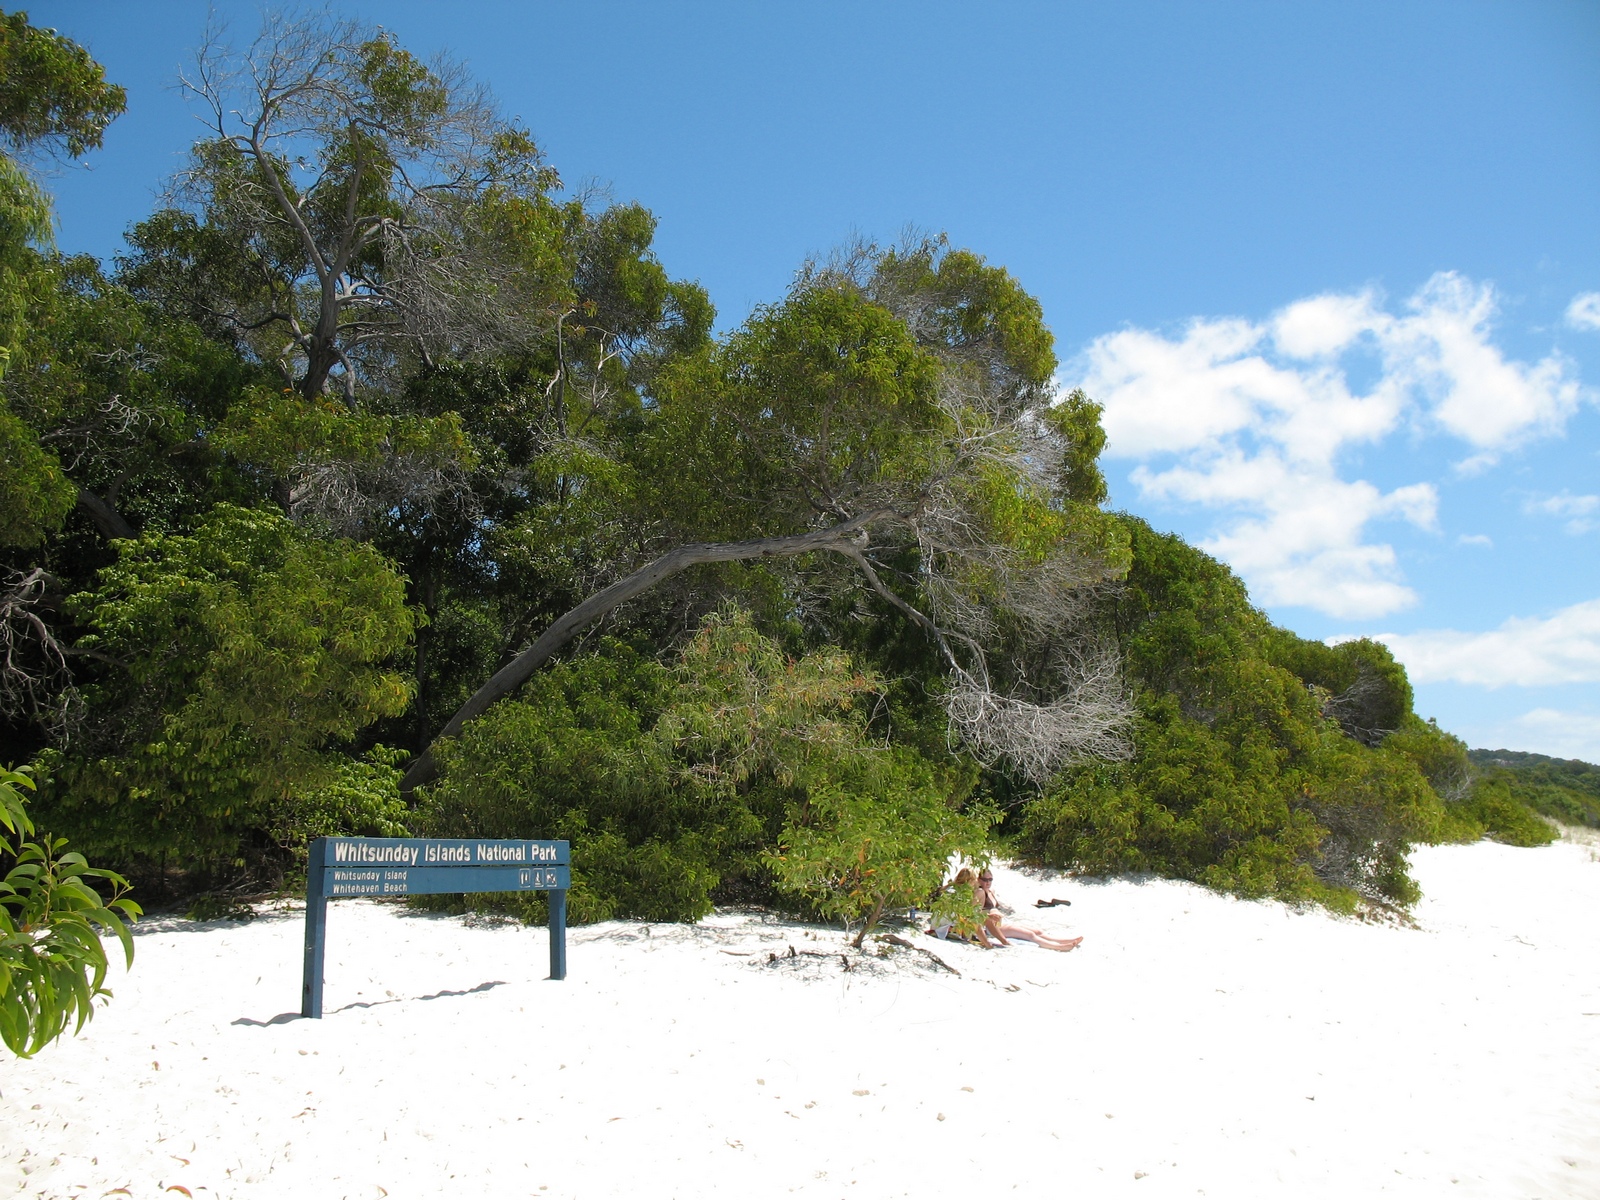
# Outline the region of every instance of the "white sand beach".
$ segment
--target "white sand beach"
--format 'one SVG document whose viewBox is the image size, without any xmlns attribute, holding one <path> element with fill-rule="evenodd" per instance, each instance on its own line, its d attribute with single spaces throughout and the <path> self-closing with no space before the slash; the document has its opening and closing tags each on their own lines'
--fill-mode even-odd
<svg viewBox="0 0 1600 1200">
<path fill-rule="evenodd" d="M 87 1030 L 24 1062 L 0 1062 L 0 1196 L 61 1197 L 762 1197 L 1104 1196 L 1109 1197 L 1600 1197 L 1600 864 L 1595 847 L 1568 841 L 1531 851 L 1490 844 L 1418 849 L 1413 860 L 1426 895 L 1410 929 L 1231 899 L 1172 881 L 1091 881 L 999 868 L 998 893 L 1024 914 L 1040 896 L 1072 899 L 1038 917 L 1087 941 L 1068 955 L 1024 945 L 991 951 L 916 937 L 961 975 L 905 949 L 844 971 L 839 932 L 726 913 L 691 927 L 615 922 L 572 931 L 566 982 L 548 981 L 544 930 L 425 915 L 367 901 L 341 901 L 331 909 L 325 1019 L 298 1019 L 301 913 L 273 908 L 249 924 L 153 919 L 140 926 L 137 963 Z"/>
</svg>

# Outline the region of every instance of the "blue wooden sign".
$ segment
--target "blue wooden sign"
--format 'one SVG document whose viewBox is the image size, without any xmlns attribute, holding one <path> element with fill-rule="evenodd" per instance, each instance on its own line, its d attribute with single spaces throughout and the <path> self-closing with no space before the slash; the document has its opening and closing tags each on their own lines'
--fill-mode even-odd
<svg viewBox="0 0 1600 1200">
<path fill-rule="evenodd" d="M 564 841 L 497 839 L 398 839 L 343 837 L 316 839 L 311 845 L 308 867 L 302 1017 L 321 1018 L 327 901 L 345 896 L 397 896 L 448 893 L 516 891 L 549 891 L 550 979 L 561 980 L 566 976 L 565 931 L 566 894 L 570 886 L 570 846 Z"/>
</svg>

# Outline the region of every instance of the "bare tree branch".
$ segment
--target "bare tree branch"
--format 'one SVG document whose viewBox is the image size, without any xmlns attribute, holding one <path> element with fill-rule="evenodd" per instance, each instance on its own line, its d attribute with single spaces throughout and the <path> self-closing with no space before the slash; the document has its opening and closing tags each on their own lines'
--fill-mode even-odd
<svg viewBox="0 0 1600 1200">
<path fill-rule="evenodd" d="M 61 643 L 41 612 L 51 578 L 41 567 L 23 571 L 9 570 L 0 582 L 0 715 L 37 721 L 65 740 L 81 703 L 73 686 L 67 659 L 72 650 Z"/>
<path fill-rule="evenodd" d="M 484 684 L 446 723 L 427 750 L 414 761 L 400 784 L 405 793 L 437 776 L 433 747 L 440 739 L 458 736 L 467 723 L 518 688 L 587 625 L 674 575 L 696 565 L 771 557 L 789 557 L 819 551 L 832 551 L 849 555 L 866 542 L 868 527 L 877 522 L 904 519 L 892 509 L 878 509 L 826 528 L 797 535 L 720 543 L 700 543 L 680 546 L 590 597 L 559 618 L 535 642 Z"/>
</svg>

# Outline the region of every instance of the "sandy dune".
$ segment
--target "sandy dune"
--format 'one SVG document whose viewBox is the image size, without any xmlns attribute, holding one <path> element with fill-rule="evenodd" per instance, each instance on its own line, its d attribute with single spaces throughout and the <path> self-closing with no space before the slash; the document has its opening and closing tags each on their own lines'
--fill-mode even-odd
<svg viewBox="0 0 1600 1200">
<path fill-rule="evenodd" d="M 695 927 L 612 923 L 573 931 L 568 981 L 547 982 L 544 931 L 425 916 L 365 901 L 341 901 L 331 912 L 325 1020 L 296 1019 L 301 921 L 293 909 L 268 912 L 249 925 L 151 920 L 140 929 L 138 963 L 88 1030 L 25 1063 L 0 1063 L 0 1196 L 264 1197 L 935 1197 L 965 1193 L 1101 1197 L 1600 1197 L 1600 865 L 1595 847 L 1566 842 L 1534 851 L 1482 844 L 1418 850 L 1418 929 L 1376 925 L 1231 899 L 1170 881 L 1091 883 L 1000 869 L 997 888 L 1020 912 L 1041 896 L 1068 896 L 1074 905 L 1038 915 L 1088 939 L 1081 951 L 983 950 L 917 937 L 961 975 L 905 950 L 843 970 L 838 933 L 723 913 Z"/>
</svg>

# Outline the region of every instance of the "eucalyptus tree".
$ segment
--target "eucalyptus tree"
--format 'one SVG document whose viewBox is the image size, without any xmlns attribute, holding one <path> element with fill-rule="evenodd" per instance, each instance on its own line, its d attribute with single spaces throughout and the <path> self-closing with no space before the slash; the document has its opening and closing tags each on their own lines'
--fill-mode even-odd
<svg viewBox="0 0 1600 1200">
<path fill-rule="evenodd" d="M 851 587 L 873 595 L 932 640 L 948 669 L 947 708 L 953 735 L 981 757 L 1004 760 L 1039 780 L 1076 754 L 1122 754 L 1128 712 L 1110 649 L 1076 642 L 1071 628 L 1081 589 L 1119 574 L 1127 558 L 1119 524 L 1097 507 L 1104 490 L 1082 431 L 1098 430 L 1097 409 L 1081 395 L 1053 404 L 1054 355 L 1039 307 L 1004 270 L 932 240 L 889 251 L 866 248 L 802 271 L 785 302 L 760 310 L 722 343 L 669 362 L 650 383 L 650 405 L 637 436 L 617 448 L 618 517 L 636 529 L 632 557 L 614 562 L 609 580 L 559 616 L 467 700 L 438 733 L 447 738 L 516 689 L 587 626 L 692 567 L 717 563 L 832 558 L 847 568 Z M 421 754 L 404 779 L 410 789 L 435 775 L 432 750 Z"/>
<path fill-rule="evenodd" d="M 581 196 L 557 200 L 560 179 L 521 124 L 504 116 L 487 88 L 445 56 L 424 62 L 399 45 L 391 33 L 324 14 L 268 14 L 253 41 L 239 50 L 214 26 L 182 82 L 208 129 L 170 190 L 170 205 L 136 228 L 122 274 L 134 288 L 192 316 L 274 368 L 284 384 L 312 401 L 332 389 L 354 408 L 364 387 L 393 384 L 397 371 L 520 350 L 572 326 L 581 338 L 596 322 L 623 344 L 636 335 L 626 281 L 606 277 L 607 258 L 645 215 L 629 206 L 592 214 Z"/>
<path fill-rule="evenodd" d="M 523 126 L 503 116 L 489 92 L 446 58 L 423 62 L 382 31 L 325 15 L 268 15 L 254 39 L 237 48 L 213 29 L 183 81 L 208 127 L 162 209 L 134 229 L 118 280 L 168 314 L 184 316 L 276 377 L 272 385 L 247 390 L 210 429 L 207 442 L 257 481 L 296 521 L 371 540 L 399 564 L 424 615 L 415 650 L 418 736 L 426 739 L 428 714 L 454 696 L 454 662 L 492 659 L 547 607 L 551 571 L 495 561 L 498 553 L 525 544 L 542 523 L 570 542 L 580 486 L 572 464 L 605 458 L 604 443 L 639 410 L 637 384 L 665 359 L 704 342 L 714 311 L 698 286 L 669 279 L 650 251 L 655 219 L 640 206 L 567 193 Z M 565 546 L 539 566 L 582 559 L 583 547 Z"/>
<path fill-rule="evenodd" d="M 13 153 L 46 152 L 76 157 L 101 146 L 105 128 L 125 110 L 125 89 L 106 81 L 102 67 L 80 46 L 52 30 L 31 26 L 25 12 L 0 13 L 0 137 Z"/>
<path fill-rule="evenodd" d="M 172 188 L 173 205 L 139 226 L 127 272 L 135 285 L 185 308 L 274 367 L 287 385 L 313 401 L 331 386 L 353 405 L 364 379 L 408 355 L 428 360 L 517 338 L 555 302 L 545 286 L 552 274 L 506 250 L 506 243 L 558 217 L 546 195 L 558 181 L 523 128 L 502 118 L 487 91 L 449 61 L 423 62 L 398 45 L 391 34 L 330 16 L 267 14 L 259 34 L 240 52 L 214 26 L 181 84 L 198 106 L 208 129 Z"/>
</svg>

